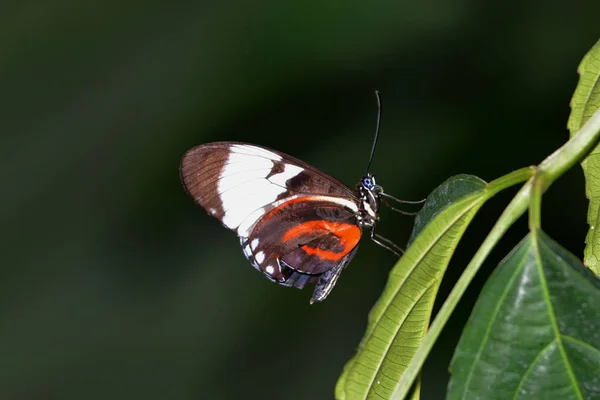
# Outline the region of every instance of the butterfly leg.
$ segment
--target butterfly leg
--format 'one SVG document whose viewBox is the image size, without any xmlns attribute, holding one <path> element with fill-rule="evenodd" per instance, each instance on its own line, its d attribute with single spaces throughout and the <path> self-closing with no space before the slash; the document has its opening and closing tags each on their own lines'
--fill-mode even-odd
<svg viewBox="0 0 600 400">
<path fill-rule="evenodd" d="M 398 199 L 392 196 L 382 192 L 381 196 L 392 200 L 402 204 L 420 204 L 424 203 L 426 199 L 421 200 L 417 201 L 407 201 Z M 400 209 L 393 206 L 383 198 L 381 198 L 381 202 L 384 204 L 393 211 L 397 212 L 404 215 L 413 216 L 417 214 L 417 212 L 408 212 Z"/>
<path fill-rule="evenodd" d="M 390 240 L 380 235 L 375 233 L 375 226 L 371 230 L 371 240 L 382 247 L 390 251 L 399 257 L 404 253 L 404 250 Z"/>
<path fill-rule="evenodd" d="M 408 212 L 397 208 L 393 206 L 389 203 L 383 199 L 381 199 L 381 202 L 387 206 L 387 207 L 393 211 L 397 212 L 404 215 L 413 216 L 417 214 L 417 212 Z"/>
<path fill-rule="evenodd" d="M 425 199 L 414 201 L 402 200 L 383 192 L 381 192 L 381 196 L 388 198 L 395 201 L 399 203 L 408 204 L 421 204 L 425 202 L 427 200 Z"/>
</svg>

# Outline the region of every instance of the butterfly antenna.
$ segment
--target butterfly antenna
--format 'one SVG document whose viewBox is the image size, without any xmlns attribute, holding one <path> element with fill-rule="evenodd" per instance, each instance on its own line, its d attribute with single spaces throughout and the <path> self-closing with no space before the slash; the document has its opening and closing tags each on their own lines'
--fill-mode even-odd
<svg viewBox="0 0 600 400">
<path fill-rule="evenodd" d="M 382 106 L 380 95 L 378 90 L 375 90 L 375 94 L 377 101 L 378 110 L 377 115 L 377 119 L 376 130 L 374 139 L 370 156 L 367 166 L 366 173 L 368 175 L 373 158 L 377 143 L 380 129 Z"/>
</svg>

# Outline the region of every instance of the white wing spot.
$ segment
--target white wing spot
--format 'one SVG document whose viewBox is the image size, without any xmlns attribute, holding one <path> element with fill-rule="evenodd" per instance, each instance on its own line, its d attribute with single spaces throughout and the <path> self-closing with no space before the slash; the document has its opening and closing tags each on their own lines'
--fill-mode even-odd
<svg viewBox="0 0 600 400">
<path fill-rule="evenodd" d="M 252 256 L 252 252 L 250 248 L 251 247 L 247 245 L 243 247 L 244 256 L 245 255 L 248 259 L 249 258 Z"/>
<path fill-rule="evenodd" d="M 286 191 L 285 187 L 277 186 L 265 179 L 273 167 L 273 159 L 278 161 L 282 158 L 271 152 L 252 146 L 234 145 L 222 170 L 217 188 L 224 212 L 222 223 L 230 229 L 236 229 L 250 215 L 260 208 L 273 202 L 278 196 Z M 261 214 L 256 216 L 255 221 L 249 221 L 251 226 L 259 218 Z"/>
<path fill-rule="evenodd" d="M 238 144 L 231 146 L 230 150 L 235 153 L 243 155 L 256 156 L 266 158 L 277 161 L 281 161 L 281 156 L 275 153 L 259 147 L 250 145 L 243 145 Z"/>
<path fill-rule="evenodd" d="M 252 240 L 251 244 L 251 248 L 254 250 L 258 247 L 259 241 L 259 240 L 260 239 L 256 238 Z"/>
<path fill-rule="evenodd" d="M 266 267 L 266 272 L 271 275 L 274 273 L 274 267 L 270 265 Z"/>
<path fill-rule="evenodd" d="M 296 176 L 301 173 L 304 169 L 300 167 L 294 165 L 288 164 L 284 164 L 284 168 L 283 171 L 270 177 L 268 180 L 273 183 L 285 187 L 286 181 Z"/>
<path fill-rule="evenodd" d="M 256 261 L 260 264 L 264 262 L 265 258 L 265 256 L 264 252 L 260 251 L 257 253 L 256 253 L 254 257 Z"/>
<path fill-rule="evenodd" d="M 272 161 L 254 157 L 242 155 L 234 153 L 230 153 L 228 160 L 223 169 L 219 177 L 218 190 L 219 194 L 226 192 L 250 180 L 264 179 L 274 167 Z"/>
</svg>

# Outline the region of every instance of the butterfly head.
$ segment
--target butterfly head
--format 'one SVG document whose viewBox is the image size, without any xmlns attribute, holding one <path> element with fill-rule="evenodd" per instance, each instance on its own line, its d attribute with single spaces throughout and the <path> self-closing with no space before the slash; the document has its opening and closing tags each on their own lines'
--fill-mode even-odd
<svg viewBox="0 0 600 400">
<path fill-rule="evenodd" d="M 383 192 L 383 188 L 375 182 L 375 177 L 369 173 L 361 179 L 358 185 L 358 190 L 361 203 L 360 204 L 360 219 L 362 224 L 366 226 L 374 226 L 378 217 L 378 213 L 381 200 L 381 193 Z"/>
</svg>

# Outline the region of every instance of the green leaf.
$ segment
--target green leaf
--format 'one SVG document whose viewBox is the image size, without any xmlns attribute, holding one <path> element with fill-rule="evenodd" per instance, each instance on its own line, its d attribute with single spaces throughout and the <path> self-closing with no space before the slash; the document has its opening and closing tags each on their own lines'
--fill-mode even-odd
<svg viewBox="0 0 600 400">
<path fill-rule="evenodd" d="M 571 101 L 571 112 L 568 122 L 568 126 L 571 136 L 575 135 L 589 118 L 600 108 L 600 41 L 598 41 L 583 59 L 579 66 L 578 70 L 580 77 L 578 84 Z M 600 219 L 600 146 L 595 148 L 581 164 L 584 172 L 586 184 L 586 195 L 590 202 L 587 219 L 590 227 L 586 237 L 586 247 L 584 251 L 584 264 L 593 271 L 596 275 L 600 275 L 600 234 L 598 230 Z"/>
<path fill-rule="evenodd" d="M 600 399 L 600 281 L 572 255 L 539 230 L 527 236 L 503 261 L 486 284 L 461 337 L 452 362 L 448 399 L 561 399 Z"/>
<path fill-rule="evenodd" d="M 368 327 L 356 355 L 346 365 L 336 387 L 337 399 L 391 398 L 396 384 L 419 345 L 426 331 L 436 294 L 442 277 L 456 246 L 468 224 L 481 206 L 490 195 L 485 182 L 474 176 L 461 175 L 449 179 L 432 192 L 415 221 L 414 232 L 420 232 L 391 272 L 386 288 L 370 313 Z"/>
<path fill-rule="evenodd" d="M 423 229 L 435 216 L 454 202 L 467 194 L 481 190 L 487 183 L 474 175 L 460 174 L 450 178 L 435 189 L 427 198 L 423 206 L 416 216 L 414 222 L 413 230 L 408 243 L 410 244 Z"/>
</svg>

